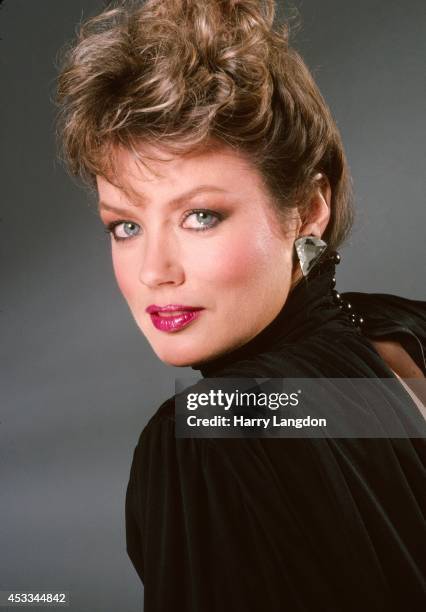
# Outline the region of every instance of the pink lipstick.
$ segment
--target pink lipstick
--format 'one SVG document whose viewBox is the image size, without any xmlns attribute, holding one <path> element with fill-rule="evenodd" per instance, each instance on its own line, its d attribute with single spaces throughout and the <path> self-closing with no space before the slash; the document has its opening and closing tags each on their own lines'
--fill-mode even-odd
<svg viewBox="0 0 426 612">
<path fill-rule="evenodd" d="M 151 315 L 151 320 L 154 326 L 161 331 L 168 332 L 173 332 L 178 331 L 199 317 L 202 307 L 194 307 L 172 304 L 164 306 L 151 305 L 146 308 L 146 312 Z"/>
</svg>

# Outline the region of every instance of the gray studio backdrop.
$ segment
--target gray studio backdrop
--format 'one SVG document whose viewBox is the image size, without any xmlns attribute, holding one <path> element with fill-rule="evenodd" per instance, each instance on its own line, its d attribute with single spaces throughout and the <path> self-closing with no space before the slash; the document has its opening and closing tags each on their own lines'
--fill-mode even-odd
<svg viewBox="0 0 426 612">
<path fill-rule="evenodd" d="M 109 243 L 87 194 L 69 179 L 55 158 L 53 97 L 56 52 L 70 37 L 80 19 L 100 9 L 104 3 L 94 0 L 5 0 L 0 11 L 1 127 L 1 310 L 0 521 L 0 589 L 37 590 L 53 589 L 70 591 L 72 612 L 109 612 L 141 610 L 142 587 L 125 553 L 124 498 L 133 448 L 144 425 L 162 401 L 174 392 L 174 378 L 193 371 L 167 367 L 159 362 L 136 327 L 115 285 L 110 264 Z M 424 166 L 424 62 L 426 38 L 422 21 L 423 1 L 375 1 L 307 0 L 296 2 L 304 24 L 295 41 L 313 71 L 342 131 L 353 174 L 358 216 L 352 238 L 343 250 L 337 289 L 394 293 L 424 300 L 425 227 L 423 174 Z"/>
</svg>

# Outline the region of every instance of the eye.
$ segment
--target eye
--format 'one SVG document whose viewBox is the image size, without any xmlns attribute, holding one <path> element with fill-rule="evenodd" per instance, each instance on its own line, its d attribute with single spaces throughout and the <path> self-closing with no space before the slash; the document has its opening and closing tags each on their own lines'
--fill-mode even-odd
<svg viewBox="0 0 426 612">
<path fill-rule="evenodd" d="M 213 228 L 214 227 L 219 224 L 223 217 L 219 213 L 206 209 L 195 209 L 188 212 L 185 216 L 183 220 L 182 227 L 186 229 L 193 229 L 197 231 L 201 231 Z"/>
<path fill-rule="evenodd" d="M 111 234 L 116 241 L 126 240 L 135 236 L 139 233 L 140 227 L 138 224 L 130 221 L 115 221 L 107 224 L 106 232 Z"/>
</svg>

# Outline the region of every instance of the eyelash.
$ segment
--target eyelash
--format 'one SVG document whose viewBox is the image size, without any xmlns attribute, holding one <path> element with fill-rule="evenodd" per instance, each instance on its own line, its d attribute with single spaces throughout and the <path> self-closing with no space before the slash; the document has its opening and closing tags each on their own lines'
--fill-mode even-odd
<svg viewBox="0 0 426 612">
<path fill-rule="evenodd" d="M 122 241 L 127 241 L 131 236 L 128 238 L 117 237 L 114 232 L 114 229 L 121 224 L 130 223 L 137 225 L 139 225 L 135 223 L 130 221 L 120 220 L 116 220 L 118 221 L 113 221 L 107 224 L 105 230 L 104 230 L 106 234 L 112 235 L 113 239 L 117 242 Z"/>
<path fill-rule="evenodd" d="M 205 213 L 212 216 L 216 218 L 217 223 L 210 227 L 188 228 L 183 229 L 189 229 L 196 232 L 209 230 L 214 228 L 219 222 L 223 220 L 223 216 L 219 213 L 209 209 L 192 209 L 185 214 L 182 220 L 182 223 L 193 214 L 201 213 Z M 128 238 L 118 237 L 115 235 L 114 230 L 116 227 L 122 224 L 129 223 L 137 226 L 138 224 L 131 221 L 121 220 L 117 220 L 111 222 L 107 224 L 105 229 L 105 233 L 112 235 L 113 239 L 118 242 L 121 241 L 126 241 L 133 237 L 129 236 Z"/>
</svg>

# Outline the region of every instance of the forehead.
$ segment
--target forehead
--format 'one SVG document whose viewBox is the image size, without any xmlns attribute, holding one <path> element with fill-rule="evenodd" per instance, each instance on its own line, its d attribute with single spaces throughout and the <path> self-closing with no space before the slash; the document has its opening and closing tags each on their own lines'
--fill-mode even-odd
<svg viewBox="0 0 426 612">
<path fill-rule="evenodd" d="M 145 145 L 135 152 L 122 147 L 115 149 L 113 162 L 114 176 L 109 180 L 97 176 L 98 189 L 101 200 L 118 199 L 124 203 L 143 206 L 154 200 L 169 198 L 180 192 L 192 190 L 208 185 L 218 191 L 248 197 L 265 196 L 267 193 L 260 173 L 245 155 L 226 146 L 183 155 L 173 155 L 152 145 Z"/>
</svg>

